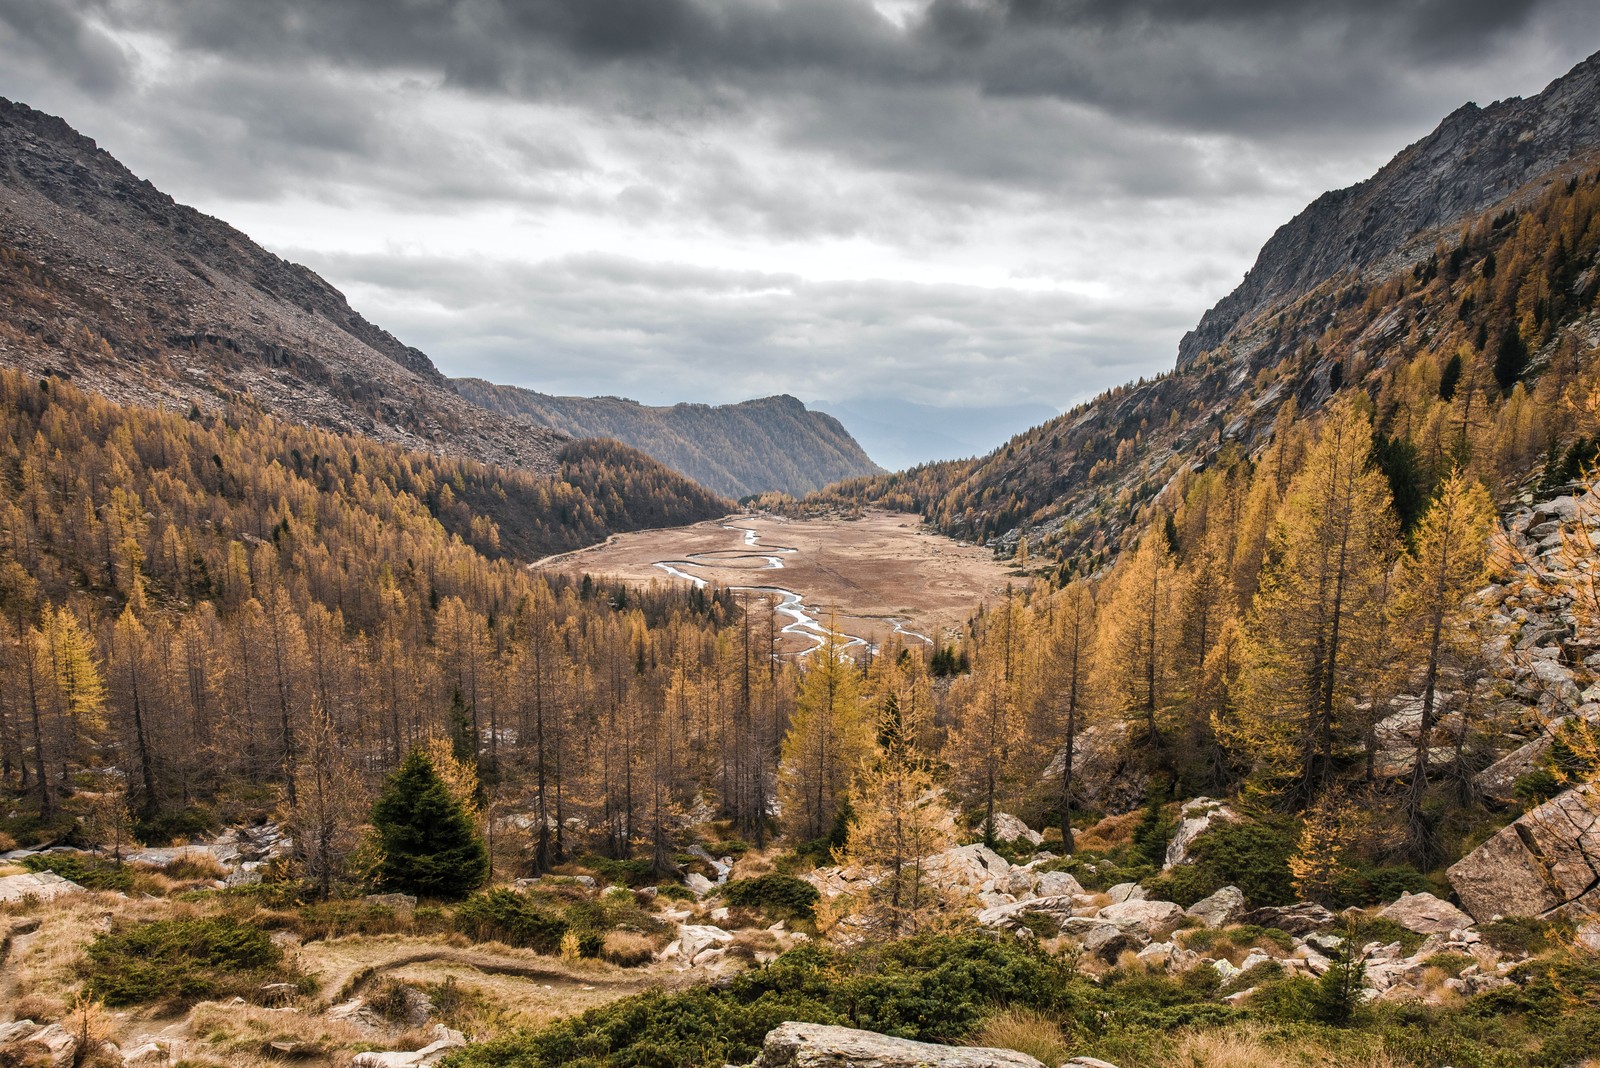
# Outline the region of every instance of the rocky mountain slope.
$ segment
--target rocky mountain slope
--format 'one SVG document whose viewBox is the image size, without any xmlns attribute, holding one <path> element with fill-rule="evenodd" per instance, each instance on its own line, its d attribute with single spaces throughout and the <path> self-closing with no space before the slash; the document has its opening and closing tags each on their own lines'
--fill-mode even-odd
<svg viewBox="0 0 1600 1068">
<path fill-rule="evenodd" d="M 637 448 L 718 493 L 737 498 L 768 491 L 804 494 L 841 479 L 874 474 L 880 470 L 838 420 L 789 396 L 774 396 L 731 405 L 682 404 L 657 408 L 617 397 L 560 397 L 469 378 L 453 382 L 462 396 L 487 409 L 579 437 L 610 437 Z"/>
<path fill-rule="evenodd" d="M 355 313 L 340 292 L 305 267 L 283 261 L 225 223 L 175 202 L 60 120 L 18 103 L 0 102 L 0 362 L 40 375 L 57 374 L 120 401 L 177 408 L 214 408 L 247 395 L 260 409 L 295 421 L 420 449 L 547 473 L 553 471 L 564 434 L 491 415 L 459 396 L 426 356 Z"/>
<path fill-rule="evenodd" d="M 1521 434 L 1525 444 L 1494 460 L 1483 473 L 1506 487 L 1527 476 L 1546 448 L 1565 449 L 1578 430 L 1568 400 L 1549 390 L 1579 374 L 1600 335 L 1595 303 L 1600 251 L 1593 193 L 1600 146 L 1600 62 L 1597 55 L 1534 98 L 1460 110 L 1366 183 L 1321 198 L 1268 242 L 1250 276 L 1185 338 L 1174 372 L 1116 388 L 974 460 L 940 463 L 831 488 L 823 498 L 833 503 L 882 503 L 920 512 L 945 531 L 1012 551 L 1021 537 L 1073 566 L 1095 567 L 1134 529 L 1174 504 L 1161 496 L 1174 480 L 1231 457 L 1259 455 L 1283 413 L 1312 414 L 1341 389 L 1359 386 L 1375 401 L 1378 431 L 1442 465 L 1437 432 L 1417 422 L 1427 377 L 1438 399 L 1466 409 L 1453 417 L 1488 453 Z M 1513 433 L 1497 423 L 1509 418 L 1540 423 Z M 1511 405 L 1519 387 L 1537 416 Z"/>
<path fill-rule="evenodd" d="M 1600 149 L 1600 54 L 1594 55 L 1531 99 L 1512 98 L 1483 108 L 1469 102 L 1450 115 L 1428 136 L 1403 150 L 1372 178 L 1350 187 L 1325 193 L 1271 237 L 1239 287 L 1208 311 L 1180 343 L 1178 365 L 1184 367 L 1331 277 L 1377 269 L 1423 234 L 1425 244 L 1412 247 L 1425 255 L 1434 233 L 1515 195 L 1530 183 Z"/>
</svg>

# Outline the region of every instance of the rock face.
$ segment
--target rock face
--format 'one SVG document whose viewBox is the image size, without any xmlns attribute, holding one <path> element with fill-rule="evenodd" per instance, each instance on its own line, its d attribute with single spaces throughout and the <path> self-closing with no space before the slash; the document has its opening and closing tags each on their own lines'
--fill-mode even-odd
<svg viewBox="0 0 1600 1068">
<path fill-rule="evenodd" d="M 1273 235 L 1238 288 L 1212 308 L 1180 343 L 1180 368 L 1219 345 L 1238 327 L 1340 272 L 1370 267 L 1399 250 L 1416 235 L 1484 210 L 1539 176 L 1600 145 L 1600 57 L 1591 57 L 1533 98 L 1505 100 L 1484 108 L 1468 103 L 1449 116 L 1429 136 L 1404 150 L 1373 177 L 1354 186 L 1324 194 Z"/>
<path fill-rule="evenodd" d="M 953 1047 L 889 1037 L 872 1032 L 842 1027 L 792 1022 L 786 1022 L 769 1032 L 765 1039 L 762 1052 L 749 1068 L 1046 1068 L 1038 1059 L 1014 1051 L 974 1047 Z"/>
<path fill-rule="evenodd" d="M 1403 893 L 1400 899 L 1383 909 L 1379 914 L 1382 918 L 1390 920 L 1414 932 L 1422 934 L 1446 934 L 1471 927 L 1474 919 L 1450 903 L 1428 893 L 1413 894 Z"/>
<path fill-rule="evenodd" d="M 1592 784 L 1561 794 L 1524 815 L 1451 867 L 1446 875 L 1467 912 L 1480 923 L 1496 916 L 1542 917 L 1600 911 L 1600 791 Z"/>
</svg>

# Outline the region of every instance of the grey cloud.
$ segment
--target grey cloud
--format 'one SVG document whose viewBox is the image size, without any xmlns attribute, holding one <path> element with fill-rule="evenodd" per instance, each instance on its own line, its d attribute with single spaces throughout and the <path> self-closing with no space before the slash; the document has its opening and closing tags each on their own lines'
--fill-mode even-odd
<svg viewBox="0 0 1600 1068">
<path fill-rule="evenodd" d="M 125 87 L 130 69 L 129 57 L 119 45 L 87 19 L 87 6 L 79 3 L 55 3 L 36 0 L 0 0 L 0 54 L 15 58 L 7 62 L 15 62 L 25 56 L 64 75 L 80 90 L 99 97 L 105 97 Z"/>
<path fill-rule="evenodd" d="M 826 283 L 779 273 L 722 271 L 598 256 L 569 257 L 538 266 L 305 254 L 316 267 L 355 285 L 407 341 L 434 353 L 449 373 L 479 375 L 549 392 L 590 394 L 628 391 L 642 401 L 660 403 L 689 398 L 724 401 L 782 390 L 810 397 L 894 392 L 931 405 L 998 403 L 1024 395 L 1059 404 L 1136 373 L 1169 348 L 1171 334 L 1187 323 L 1188 310 L 1161 305 L 1111 306 L 1067 295 L 886 282 Z M 443 305 L 445 312 L 406 313 L 422 294 Z M 1053 384 L 1048 394 L 1038 387 L 1041 367 L 1048 367 Z M 440 358 L 437 344 L 449 339 L 450 358 Z"/>
</svg>

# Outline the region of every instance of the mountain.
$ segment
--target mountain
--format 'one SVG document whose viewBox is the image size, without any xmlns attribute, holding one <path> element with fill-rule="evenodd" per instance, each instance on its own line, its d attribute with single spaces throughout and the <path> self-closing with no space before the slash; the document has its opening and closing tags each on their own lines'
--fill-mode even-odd
<svg viewBox="0 0 1600 1068">
<path fill-rule="evenodd" d="M 846 401 L 814 401 L 812 406 L 835 414 L 874 458 L 891 469 L 902 469 L 934 460 L 965 458 L 985 454 L 1017 433 L 1054 417 L 1059 411 L 1040 403 L 950 408 L 922 404 L 894 397 L 883 396 Z"/>
<path fill-rule="evenodd" d="M 1600 149 L 1600 56 L 1598 52 L 1531 99 L 1512 98 L 1483 108 L 1469 102 L 1447 117 L 1431 134 L 1402 151 L 1372 178 L 1347 188 L 1325 193 L 1271 237 L 1241 285 L 1206 313 L 1180 343 L 1178 362 L 1180 367 L 1215 349 L 1264 314 L 1270 314 L 1324 281 L 1341 274 L 1369 272 L 1403 251 L 1415 238 L 1455 224 L 1519 193 L 1526 185 Z"/>
<path fill-rule="evenodd" d="M 1459 110 L 1365 183 L 1320 198 L 1270 239 L 1247 278 L 1186 336 L 1173 372 L 1117 387 L 975 460 L 931 463 L 901 473 L 832 486 L 823 497 L 845 505 L 876 502 L 919 511 L 947 533 L 987 542 L 1008 553 L 1022 536 L 1072 567 L 1098 567 L 1131 531 L 1175 508 L 1185 484 L 1209 469 L 1257 462 L 1280 426 L 1316 412 L 1334 395 L 1356 387 L 1367 393 L 1398 499 L 1430 491 L 1451 464 L 1464 459 L 1503 493 L 1545 468 L 1569 468 L 1567 454 L 1595 431 L 1583 418 L 1600 328 L 1595 302 L 1600 283 L 1600 71 L 1600 55 L 1585 61 L 1536 97 Z"/>
<path fill-rule="evenodd" d="M 269 417 L 333 432 L 355 453 L 364 441 L 427 453 L 449 462 L 409 461 L 433 480 L 452 481 L 500 531 L 480 547 L 535 555 L 597 541 L 611 531 L 703 519 L 723 512 L 729 504 L 634 449 L 612 442 L 577 442 L 559 430 L 487 411 L 462 397 L 426 356 L 354 312 L 340 292 L 307 268 L 280 259 L 225 223 L 172 201 L 62 121 L 21 104 L 0 100 L 0 362 L 36 378 L 66 379 L 117 403 L 228 419 L 236 427 Z M 449 510 L 430 498 L 437 515 Z"/>
<path fill-rule="evenodd" d="M 295 421 L 405 446 L 536 471 L 553 472 L 563 435 L 494 417 L 461 398 L 428 357 L 357 314 L 338 291 L 307 268 L 280 259 L 231 226 L 172 200 L 59 119 L 0 98 L 0 348 L 0 360 L 35 374 L 57 374 L 116 399 L 177 408 L 213 408 L 246 395 L 263 410 Z"/>
<path fill-rule="evenodd" d="M 772 491 L 803 495 L 838 480 L 876 473 L 881 470 L 834 417 L 811 409 L 791 396 L 781 395 L 729 405 L 682 404 L 658 408 L 617 397 L 558 397 L 470 378 L 454 380 L 461 395 L 488 410 L 523 419 L 577 437 L 609 437 L 635 447 L 716 492 L 735 498 Z"/>
</svg>

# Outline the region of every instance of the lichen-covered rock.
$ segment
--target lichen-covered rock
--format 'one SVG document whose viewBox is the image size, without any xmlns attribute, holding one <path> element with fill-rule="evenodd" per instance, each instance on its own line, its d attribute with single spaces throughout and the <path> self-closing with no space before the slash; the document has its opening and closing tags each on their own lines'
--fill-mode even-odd
<svg viewBox="0 0 1600 1068">
<path fill-rule="evenodd" d="M 1281 929 L 1292 935 L 1305 936 L 1327 928 L 1333 924 L 1335 916 L 1325 908 L 1314 903 L 1303 902 L 1290 906 L 1261 908 L 1238 916 L 1238 923 Z"/>
<path fill-rule="evenodd" d="M 1015 1051 L 976 1047 L 954 1047 L 890 1037 L 868 1031 L 843 1027 L 786 1021 L 767 1034 L 760 1056 L 749 1068 L 1046 1068 L 1038 1059 Z"/>
<path fill-rule="evenodd" d="M 1100 911 L 1097 918 L 1125 930 L 1137 929 L 1146 934 L 1155 935 L 1170 932 L 1184 918 L 1184 910 L 1174 902 L 1130 899 L 1126 901 L 1105 906 Z"/>
<path fill-rule="evenodd" d="M 1185 911 L 1187 915 L 1199 919 L 1209 928 L 1218 928 L 1234 922 L 1235 918 L 1245 911 L 1245 896 L 1238 887 L 1226 886 L 1197 902 Z"/>
<path fill-rule="evenodd" d="M 434 1032 L 436 1041 L 416 1051 L 366 1052 L 356 1055 L 351 1062 L 351 1068 L 431 1068 L 445 1059 L 451 1052 L 467 1044 L 464 1033 L 446 1028 L 442 1025 L 436 1025 Z"/>
<path fill-rule="evenodd" d="M 1415 894 L 1403 893 L 1400 899 L 1381 910 L 1380 916 L 1414 932 L 1427 935 L 1445 934 L 1472 926 L 1472 917 L 1453 905 L 1429 893 Z"/>
<path fill-rule="evenodd" d="M 1446 874 L 1465 910 L 1481 923 L 1497 916 L 1541 917 L 1600 910 L 1600 790 L 1591 784 L 1563 793 L 1518 818 L 1450 868 Z"/>
</svg>

